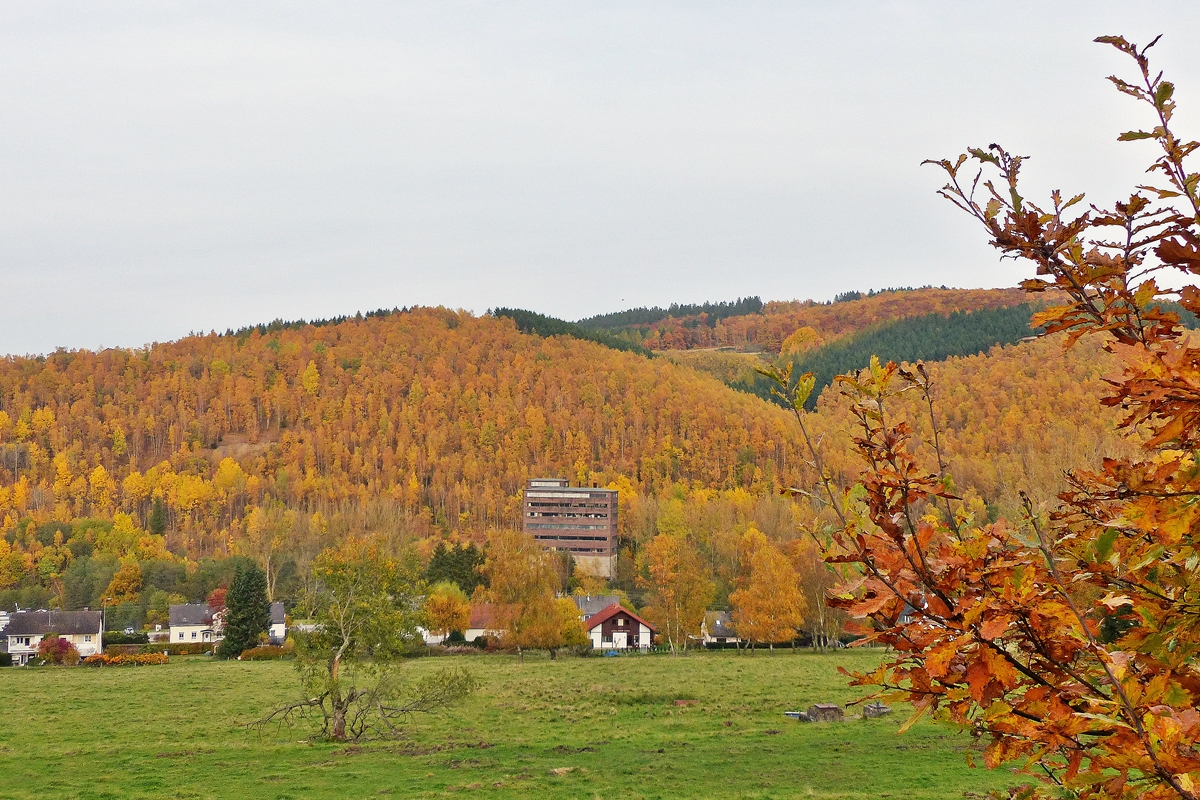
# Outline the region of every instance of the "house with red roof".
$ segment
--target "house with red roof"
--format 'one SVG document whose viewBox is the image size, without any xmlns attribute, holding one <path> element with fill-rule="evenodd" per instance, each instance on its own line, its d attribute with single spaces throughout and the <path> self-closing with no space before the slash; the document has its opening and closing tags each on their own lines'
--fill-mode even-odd
<svg viewBox="0 0 1200 800">
<path fill-rule="evenodd" d="M 593 648 L 605 650 L 638 649 L 648 649 L 653 643 L 655 627 L 635 613 L 621 606 L 615 602 L 587 619 L 584 623 L 585 631 L 591 640 Z"/>
</svg>

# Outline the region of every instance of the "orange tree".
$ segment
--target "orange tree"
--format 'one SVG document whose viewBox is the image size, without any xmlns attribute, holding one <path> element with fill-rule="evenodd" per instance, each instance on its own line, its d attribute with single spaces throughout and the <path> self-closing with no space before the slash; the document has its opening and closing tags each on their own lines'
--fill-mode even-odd
<svg viewBox="0 0 1200 800">
<path fill-rule="evenodd" d="M 987 740 L 986 763 L 1013 763 L 1050 783 L 1012 789 L 1012 797 L 1200 798 L 1200 669 L 1200 550 L 1200 351 L 1163 301 L 1176 299 L 1189 312 L 1200 313 L 1200 288 L 1167 289 L 1200 272 L 1200 176 L 1184 163 L 1200 143 L 1178 139 L 1171 129 L 1174 86 L 1150 69 L 1145 51 L 1119 37 L 1101 37 L 1136 63 L 1137 80 L 1110 79 L 1118 89 L 1151 108 L 1156 123 L 1148 130 L 1123 133 L 1121 141 L 1152 140 L 1162 149 L 1149 171 L 1158 180 L 1105 209 L 1054 193 L 1044 208 L 1021 196 L 1018 178 L 1023 159 L 993 145 L 938 164 L 950 177 L 941 193 L 977 220 L 1003 255 L 1033 261 L 1038 277 L 1022 283 L 1027 292 L 1063 291 L 1068 301 L 1040 313 L 1035 321 L 1070 345 L 1092 333 L 1124 364 L 1105 402 L 1123 412 L 1119 428 L 1145 445 L 1135 458 L 1106 458 L 1098 471 L 1068 470 L 1068 487 L 1053 509 L 1039 509 L 1026 499 L 1023 519 L 990 523 L 974 519 L 953 494 L 937 432 L 933 387 L 924 368 L 878 364 L 839 381 L 854 402 L 855 448 L 866 464 L 859 488 L 836 493 L 813 449 L 832 521 L 828 560 L 855 565 L 860 577 L 836 589 L 835 603 L 863 621 L 866 639 L 891 646 L 893 655 L 874 672 L 853 676 L 856 684 L 882 687 L 881 695 L 913 703 L 917 717 L 928 711 L 967 727 Z M 918 463 L 910 423 L 895 414 L 901 392 L 917 392 L 933 420 L 935 465 Z M 769 370 L 803 423 L 810 377 Z"/>
</svg>

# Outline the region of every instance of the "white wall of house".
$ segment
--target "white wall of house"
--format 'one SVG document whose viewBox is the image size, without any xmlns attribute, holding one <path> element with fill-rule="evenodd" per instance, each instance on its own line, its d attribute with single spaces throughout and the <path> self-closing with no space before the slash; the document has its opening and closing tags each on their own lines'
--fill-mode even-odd
<svg viewBox="0 0 1200 800">
<path fill-rule="evenodd" d="M 44 634 L 31 634 L 19 636 L 10 636 L 8 640 L 9 653 L 13 656 L 13 665 L 26 665 L 30 659 L 36 656 Z M 102 635 L 98 629 L 96 633 L 59 635 L 58 637 L 66 640 L 79 652 L 81 659 L 102 653 Z"/>
<path fill-rule="evenodd" d="M 282 643 L 286 637 L 286 624 L 282 623 L 276 623 L 269 626 L 269 636 L 272 640 L 277 641 Z"/>
<path fill-rule="evenodd" d="M 500 637 L 500 632 L 492 630 L 480 628 L 469 628 L 464 632 L 464 638 L 467 643 L 471 643 L 477 638 L 481 636 L 487 637 L 489 640 Z"/>
<path fill-rule="evenodd" d="M 594 649 L 623 649 L 640 648 L 647 649 L 651 646 L 652 636 L 651 630 L 644 624 L 635 622 L 627 631 L 614 630 L 614 639 L 610 641 L 603 641 L 602 636 L 602 626 L 598 625 L 588 632 Z M 625 637 L 620 637 L 620 633 L 625 633 Z"/>
<path fill-rule="evenodd" d="M 192 625 L 190 626 L 171 626 L 169 641 L 176 644 L 181 643 L 187 643 L 210 642 L 214 641 L 213 630 L 211 626 L 199 625 Z"/>
</svg>

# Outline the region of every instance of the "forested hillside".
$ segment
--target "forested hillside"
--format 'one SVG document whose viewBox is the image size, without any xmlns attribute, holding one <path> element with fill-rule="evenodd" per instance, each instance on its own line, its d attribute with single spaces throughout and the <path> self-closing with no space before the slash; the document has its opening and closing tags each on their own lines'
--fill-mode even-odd
<svg viewBox="0 0 1200 800">
<path fill-rule="evenodd" d="M 516 525 L 521 486 L 530 475 L 557 475 L 620 489 L 622 550 L 615 585 L 637 597 L 640 548 L 662 530 L 689 531 L 717 582 L 716 607 L 723 607 L 739 573 L 741 535 L 752 525 L 777 542 L 795 541 L 814 513 L 805 500 L 780 498 L 776 490 L 811 480 L 793 422 L 781 408 L 729 388 L 703 370 L 743 379 L 754 355 L 710 350 L 675 351 L 659 359 L 613 349 L 534 319 L 526 334 L 507 316 L 475 317 L 442 309 L 413 309 L 315 324 L 275 323 L 134 350 L 60 352 L 37 358 L 8 357 L 0 363 L 0 605 L 82 607 L 112 596 L 111 620 L 155 621 L 172 601 L 199 600 L 231 577 L 233 556 L 252 558 L 267 570 L 273 596 L 292 599 L 301 593 L 309 559 L 353 532 L 381 534 L 397 552 L 423 560 L 443 540 L 485 542 L 488 529 Z M 1062 464 L 1089 464 L 1110 441 L 1111 416 L 1097 404 L 1106 357 L 1092 342 L 1066 355 L 1046 341 L 992 348 L 987 354 L 932 364 L 954 477 L 985 509 L 1010 508 L 1016 487 L 1057 488 Z M 955 339 L 944 332 L 975 313 L 877 322 L 895 297 L 888 295 L 800 308 L 840 349 L 793 336 L 792 358 L 840 352 L 853 361 L 906 340 L 895 331 L 912 329 L 912 341 Z M 840 481 L 848 485 L 858 472 L 848 453 L 848 418 L 834 391 L 825 391 L 813 420 Z M 1014 307 L 989 317 L 1022 329 L 1028 310 Z M 984 324 L 963 329 L 999 336 Z"/>
<path fill-rule="evenodd" d="M 917 316 L 1001 308 L 1027 303 L 1028 297 L 1019 289 L 972 290 L 927 287 L 918 289 L 891 290 L 865 295 L 855 292 L 839 295 L 843 299 L 830 303 L 810 301 L 767 302 L 749 314 L 745 311 L 747 300 L 734 304 L 706 304 L 710 311 L 695 311 L 698 307 L 672 306 L 667 315 L 648 323 L 640 319 L 657 316 L 663 309 L 646 309 L 600 316 L 581 321 L 580 325 L 626 338 L 653 350 L 677 350 L 722 347 L 779 352 L 788 348 L 788 339 L 799 333 L 800 340 L 791 344 L 800 348 L 829 343 L 843 336 L 886 322 Z"/>
<path fill-rule="evenodd" d="M 836 376 L 865 367 L 874 355 L 884 362 L 942 361 L 953 356 L 965 356 L 985 352 L 995 345 L 1014 344 L 1039 332 L 1029 326 L 1034 306 L 1022 305 L 947 314 L 936 313 L 885 322 L 841 337 L 822 345 L 808 344 L 808 350 L 783 354 L 781 360 L 792 360 L 797 373 L 813 372 L 816 382 L 808 407 L 813 408 L 822 390 L 831 384 Z M 770 394 L 770 382 L 760 374 L 742 374 L 727 383 L 733 387 L 772 400 L 779 400 Z"/>
<path fill-rule="evenodd" d="M 242 335 L 194 337 L 141 350 L 59 352 L 39 359 L 9 358 L 0 363 L 0 509 L 7 532 L 35 523 L 128 513 L 141 529 L 148 527 L 156 498 L 162 505 L 170 549 L 195 557 L 230 551 L 251 524 L 251 510 L 296 509 L 329 517 L 342 509 L 386 502 L 430 530 L 470 532 L 514 522 L 520 488 L 530 475 L 564 475 L 581 482 L 625 481 L 635 490 L 652 492 L 677 480 L 715 488 L 746 486 L 761 491 L 798 477 L 793 437 L 784 414 L 692 370 L 566 337 L 525 336 L 507 319 L 425 309 L 384 317 Z"/>
</svg>

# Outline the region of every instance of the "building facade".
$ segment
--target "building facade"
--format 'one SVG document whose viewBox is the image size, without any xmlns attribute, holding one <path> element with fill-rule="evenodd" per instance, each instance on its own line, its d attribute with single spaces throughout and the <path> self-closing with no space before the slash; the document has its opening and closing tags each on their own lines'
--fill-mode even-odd
<svg viewBox="0 0 1200 800">
<path fill-rule="evenodd" d="M 593 647 L 598 650 L 649 649 L 652 645 L 656 630 L 648 621 L 618 604 L 614 604 L 590 617 L 583 625 Z"/>
<path fill-rule="evenodd" d="M 530 479 L 524 491 L 523 504 L 523 529 L 544 548 L 570 552 L 579 571 L 608 578 L 613 576 L 617 551 L 618 496 L 615 490 L 592 487 L 572 487 L 566 479 Z"/>
<path fill-rule="evenodd" d="M 55 636 L 66 640 L 71 643 L 83 658 L 103 652 L 103 616 L 101 611 L 29 611 L 12 613 L 3 633 L 7 638 L 8 652 L 13 657 L 13 666 L 23 666 L 36 657 L 41 641 L 48 636 Z"/>
<path fill-rule="evenodd" d="M 186 604 L 170 605 L 169 610 L 170 636 L 169 641 L 173 643 L 191 643 L 214 642 L 220 638 L 214 615 L 207 604 Z"/>
</svg>

